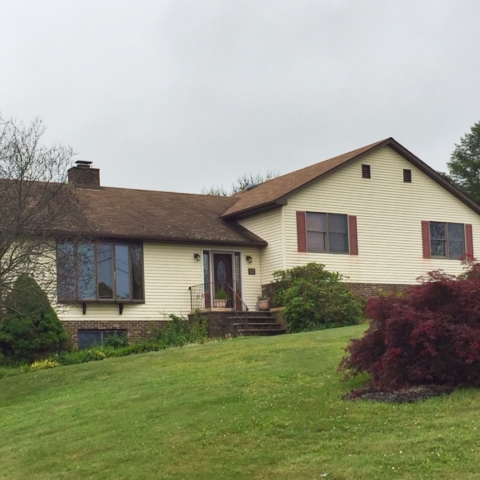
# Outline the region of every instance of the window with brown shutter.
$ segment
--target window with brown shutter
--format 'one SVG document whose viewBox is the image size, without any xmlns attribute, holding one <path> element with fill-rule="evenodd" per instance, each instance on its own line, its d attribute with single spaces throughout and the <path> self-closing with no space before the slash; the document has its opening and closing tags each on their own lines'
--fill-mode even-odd
<svg viewBox="0 0 480 480">
<path fill-rule="evenodd" d="M 465 258 L 473 258 L 473 242 L 472 225 L 468 224 L 448 222 L 426 221 L 422 221 L 422 231 L 423 253 L 423 258 L 445 258 L 458 260 Z"/>
<path fill-rule="evenodd" d="M 344 214 L 325 213 L 315 212 L 301 212 L 296 212 L 297 222 L 297 243 L 299 252 L 326 253 L 349 253 L 356 256 L 358 252 L 356 222 L 356 217 L 350 217 Z"/>
</svg>

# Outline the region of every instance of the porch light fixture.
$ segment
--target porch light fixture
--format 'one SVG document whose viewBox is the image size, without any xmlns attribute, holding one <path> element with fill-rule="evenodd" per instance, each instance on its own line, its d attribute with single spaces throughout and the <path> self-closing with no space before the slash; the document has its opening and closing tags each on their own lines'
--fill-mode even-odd
<svg viewBox="0 0 480 480">
<path fill-rule="evenodd" d="M 248 255 L 245 257 L 247 262 L 250 264 L 251 264 L 253 259 L 252 260 L 252 256 Z"/>
<path fill-rule="evenodd" d="M 194 253 L 193 256 L 196 261 L 200 261 L 201 257 L 199 253 Z"/>
</svg>

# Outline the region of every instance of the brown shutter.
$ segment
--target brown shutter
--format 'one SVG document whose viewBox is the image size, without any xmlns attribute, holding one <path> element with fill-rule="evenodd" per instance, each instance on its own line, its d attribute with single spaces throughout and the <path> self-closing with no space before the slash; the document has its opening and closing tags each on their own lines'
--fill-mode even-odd
<svg viewBox="0 0 480 480">
<path fill-rule="evenodd" d="M 297 229 L 297 234 L 298 252 L 307 252 L 306 243 L 306 213 L 302 211 L 296 211 Z"/>
<path fill-rule="evenodd" d="M 357 224 L 357 217 L 355 216 L 348 216 L 349 231 L 349 235 L 350 255 L 358 255 L 358 247 Z"/>
<path fill-rule="evenodd" d="M 430 232 L 429 221 L 421 221 L 422 235 L 423 254 L 423 258 L 431 258 L 430 234 Z"/>
<path fill-rule="evenodd" d="M 470 224 L 466 224 L 465 226 L 466 248 L 466 259 L 469 260 L 473 260 L 474 256 L 473 245 L 473 236 L 472 225 Z"/>
</svg>

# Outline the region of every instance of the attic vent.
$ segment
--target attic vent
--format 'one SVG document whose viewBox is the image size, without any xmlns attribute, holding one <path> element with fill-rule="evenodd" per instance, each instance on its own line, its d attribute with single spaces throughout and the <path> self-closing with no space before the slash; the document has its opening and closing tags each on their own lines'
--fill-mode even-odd
<svg viewBox="0 0 480 480">
<path fill-rule="evenodd" d="M 257 185 L 257 183 L 248 183 L 250 184 L 246 185 L 245 190 L 247 190 L 247 191 L 252 189 L 256 187 Z"/>
<path fill-rule="evenodd" d="M 370 179 L 371 178 L 371 174 L 370 165 L 362 164 L 362 178 L 366 178 Z"/>
<path fill-rule="evenodd" d="M 412 173 L 410 169 L 403 169 L 403 181 L 406 183 L 411 183 L 412 181 Z"/>
</svg>

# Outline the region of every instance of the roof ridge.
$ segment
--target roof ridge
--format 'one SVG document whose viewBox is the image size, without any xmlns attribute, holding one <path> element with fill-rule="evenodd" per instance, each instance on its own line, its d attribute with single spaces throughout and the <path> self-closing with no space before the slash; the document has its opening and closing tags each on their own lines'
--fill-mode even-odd
<svg viewBox="0 0 480 480">
<path fill-rule="evenodd" d="M 293 171 L 278 177 L 273 178 L 258 185 L 253 189 L 246 192 L 231 206 L 222 214 L 222 218 L 227 218 L 268 205 L 271 205 L 283 197 L 304 186 L 322 175 L 367 152 L 382 145 L 387 145 L 391 142 L 397 142 L 391 137 L 384 139 L 316 163 Z"/>
</svg>

